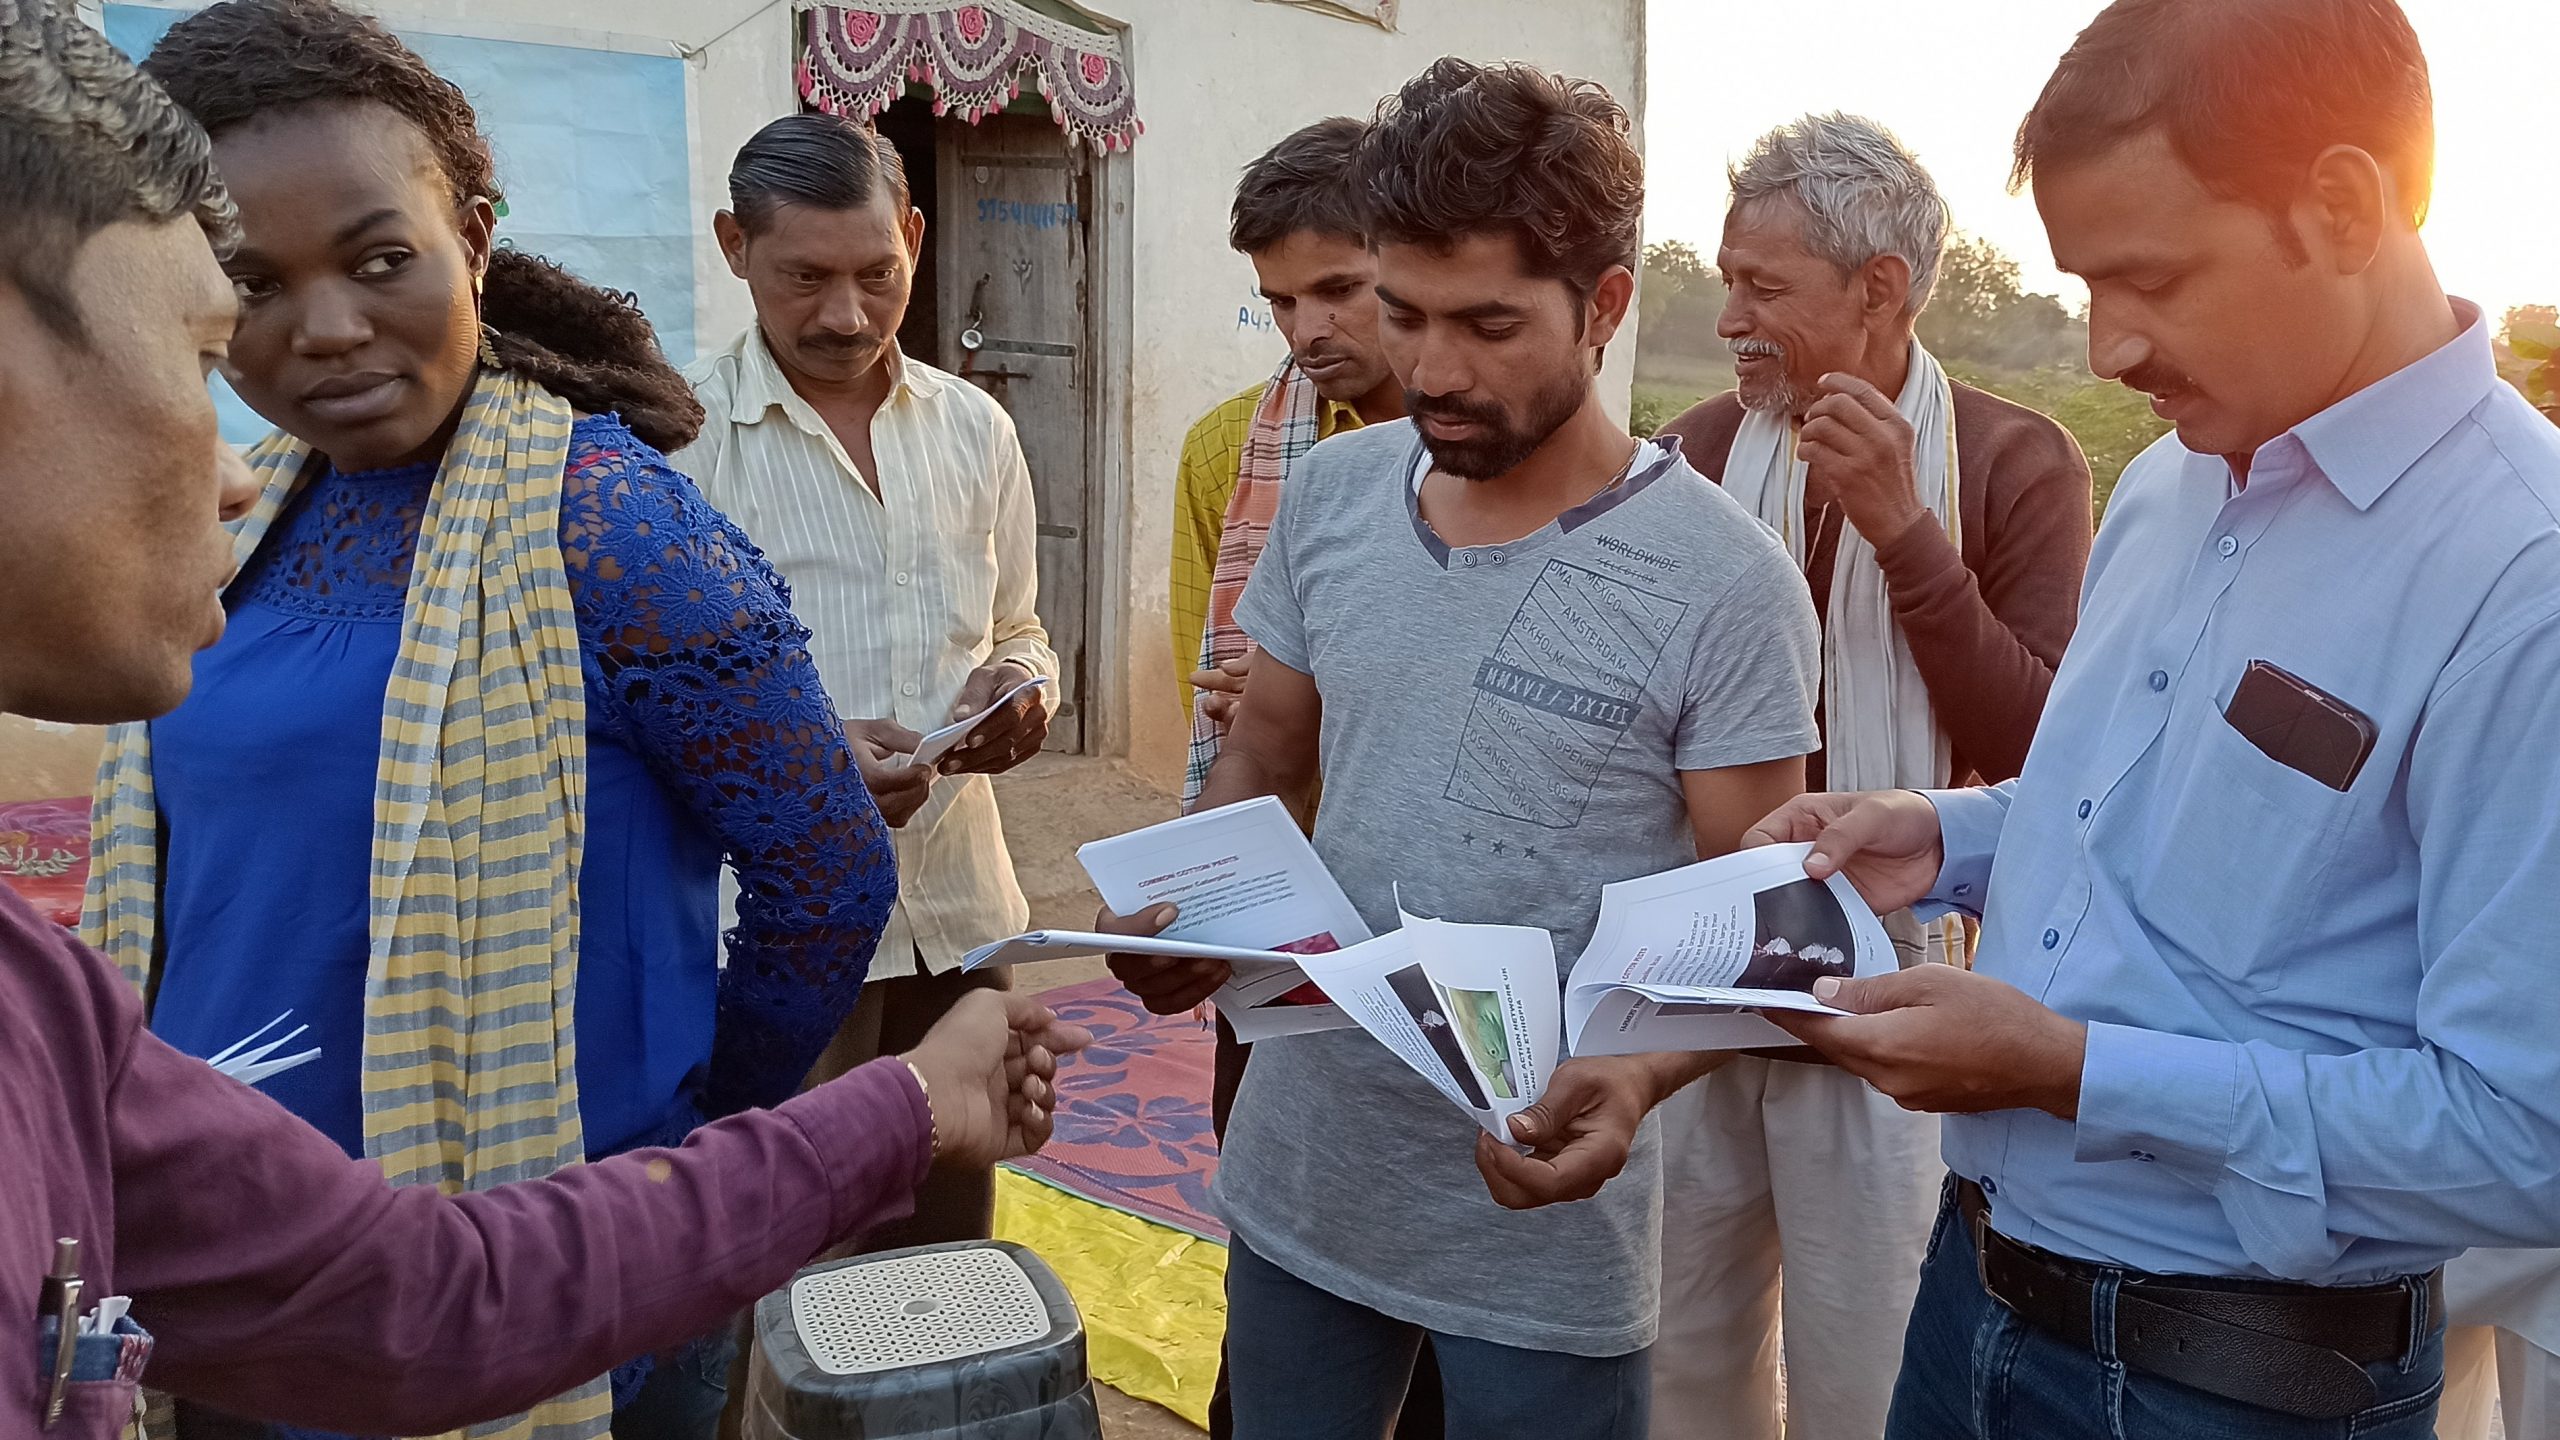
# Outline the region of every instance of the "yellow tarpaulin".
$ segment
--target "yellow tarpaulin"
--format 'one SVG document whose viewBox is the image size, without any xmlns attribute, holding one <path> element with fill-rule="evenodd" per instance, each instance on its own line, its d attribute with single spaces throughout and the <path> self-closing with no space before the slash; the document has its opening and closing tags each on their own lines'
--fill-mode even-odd
<svg viewBox="0 0 2560 1440">
<path fill-rule="evenodd" d="M 1227 1256 L 1224 1246 L 1084 1199 L 1015 1170 L 998 1169 L 995 1237 L 1034 1249 L 1064 1281 L 1075 1299 L 1087 1332 L 1091 1377 L 1131 1396 L 1156 1403 L 1205 1428 L 1224 1324 L 1223 1290 Z"/>
</svg>

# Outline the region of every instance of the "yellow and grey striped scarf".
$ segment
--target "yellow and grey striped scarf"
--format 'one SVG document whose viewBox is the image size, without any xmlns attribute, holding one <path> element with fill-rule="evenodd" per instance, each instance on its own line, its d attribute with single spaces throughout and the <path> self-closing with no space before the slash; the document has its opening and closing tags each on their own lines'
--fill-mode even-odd
<svg viewBox="0 0 2560 1440">
<path fill-rule="evenodd" d="M 584 1158 L 572 1036 L 586 786 L 586 720 L 580 651 L 558 533 L 572 413 L 567 403 L 524 377 L 483 369 L 441 466 L 423 520 L 382 718 L 375 799 L 361 1092 L 365 1151 L 395 1184 L 435 1184 L 451 1194 L 549 1174 Z M 148 725 L 135 722 L 110 732 L 96 795 L 83 935 L 146 989 L 158 956 L 159 838 Z M 235 531 L 235 555 L 245 564 L 315 460 L 307 445 L 277 433 L 249 452 L 262 495 Z M 605 1433 L 611 1398 L 601 1378 L 532 1412 L 470 1432 L 510 1440 L 585 1440 Z"/>
</svg>

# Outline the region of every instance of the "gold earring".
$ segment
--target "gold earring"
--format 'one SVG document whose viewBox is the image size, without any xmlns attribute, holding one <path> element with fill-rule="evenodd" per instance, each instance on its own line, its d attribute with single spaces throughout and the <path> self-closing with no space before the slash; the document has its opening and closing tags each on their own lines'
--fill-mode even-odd
<svg viewBox="0 0 2560 1440">
<path fill-rule="evenodd" d="M 497 351 L 498 332 L 490 325 L 483 323 L 479 328 L 478 360 L 482 367 L 493 370 L 503 370 L 507 368 Z"/>
</svg>

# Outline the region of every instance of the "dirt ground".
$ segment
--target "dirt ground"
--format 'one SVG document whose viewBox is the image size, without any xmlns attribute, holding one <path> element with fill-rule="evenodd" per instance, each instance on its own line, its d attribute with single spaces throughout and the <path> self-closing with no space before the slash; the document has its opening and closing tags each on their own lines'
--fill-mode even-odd
<svg viewBox="0 0 2560 1440">
<path fill-rule="evenodd" d="M 1089 758 L 1046 755 L 995 781 L 1009 847 L 1032 910 L 1032 924 L 1089 929 L 1099 903 L 1075 859 L 1075 849 L 1086 841 L 1121 833 L 1174 816 L 1177 799 L 1118 764 Z M 1195 1440 L 1202 1432 L 1171 1412 L 1096 1384 L 1106 1440 Z M 1097 958 L 1045 962 L 1016 970 L 1017 984 L 1034 993 L 1099 977 L 1106 972 Z"/>
</svg>

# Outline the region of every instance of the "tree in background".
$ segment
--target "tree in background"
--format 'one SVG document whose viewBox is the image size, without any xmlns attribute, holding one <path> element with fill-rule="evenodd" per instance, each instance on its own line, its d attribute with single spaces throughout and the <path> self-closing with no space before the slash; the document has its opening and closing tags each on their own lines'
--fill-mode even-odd
<svg viewBox="0 0 2560 1440">
<path fill-rule="evenodd" d="M 1631 427 L 1638 435 L 1650 435 L 1699 398 L 1732 388 L 1731 352 L 1715 331 L 1726 300 L 1727 289 L 1709 261 L 1687 242 L 1669 241 L 1646 246 L 1638 302 L 1638 377 L 1631 408 Z"/>
<path fill-rule="evenodd" d="M 2088 372 L 2086 314 L 2073 315 L 2053 296 L 2023 291 L 2019 265 L 1987 238 L 1960 233 L 1951 238 L 1930 303 L 1919 320 L 1918 335 L 1955 378 L 2047 414 L 2071 431 L 2091 463 L 2100 515 L 2125 465 L 2169 429 L 2140 395 Z M 1646 247 L 1640 296 L 1637 374 L 1631 421 L 1637 434 L 1650 435 L 1697 400 L 1732 388 L 1731 355 L 1715 329 L 1727 292 L 1709 260 L 1687 242 L 1669 241 Z M 2519 306 L 2506 312 L 2497 349 L 2500 373 L 2544 413 L 2560 424 L 2560 306 Z"/>
<path fill-rule="evenodd" d="M 2000 370 L 2026 370 L 2084 363 L 2087 334 L 2086 321 L 2072 316 L 2054 296 L 2023 292 L 2018 264 L 1987 239 L 1958 232 L 1947 246 L 1933 295 L 1918 324 L 1919 338 L 1943 362 L 1965 362 Z"/>
<path fill-rule="evenodd" d="M 2555 423 L 2560 423 L 2560 307 L 2539 305 L 2513 307 L 2505 314 L 2498 354 L 2500 374 Z"/>
<path fill-rule="evenodd" d="M 2052 296 L 2023 291 L 2018 264 L 1986 238 L 1959 234 L 1950 242 L 1933 295 L 1919 322 L 1919 335 L 1957 379 L 2050 415 L 2072 432 L 2091 462 L 2100 513 L 2125 464 L 2167 429 L 2140 395 L 2090 375 L 2086 367 L 2087 326 Z M 1638 362 L 1630 428 L 1647 436 L 1701 398 L 1733 388 L 1730 350 L 1715 331 L 1727 292 L 1711 264 L 1689 243 L 1673 241 L 1647 246 L 1639 303 Z"/>
<path fill-rule="evenodd" d="M 1660 353 L 1720 360 L 1730 357 L 1715 329 L 1726 301 L 1727 289 L 1710 262 L 1689 242 L 1669 241 L 1646 246 L 1639 300 L 1639 336 L 1659 336 Z"/>
</svg>

